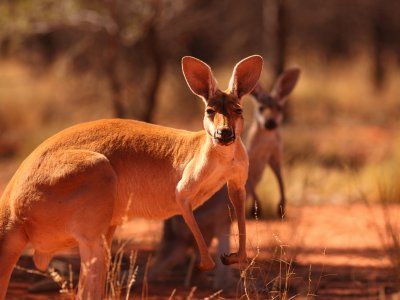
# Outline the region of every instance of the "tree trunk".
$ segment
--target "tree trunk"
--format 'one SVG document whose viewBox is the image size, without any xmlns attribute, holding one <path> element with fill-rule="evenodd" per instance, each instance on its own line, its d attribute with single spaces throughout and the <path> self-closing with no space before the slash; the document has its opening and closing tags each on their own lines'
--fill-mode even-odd
<svg viewBox="0 0 400 300">
<path fill-rule="evenodd" d="M 107 2 L 110 15 L 116 27 L 111 32 L 107 32 L 109 36 L 108 39 L 108 44 L 106 62 L 106 74 L 110 86 L 113 108 L 114 112 L 114 116 L 118 118 L 126 118 L 126 110 L 123 104 L 122 95 L 122 85 L 118 76 L 118 72 L 117 68 L 118 64 L 120 47 L 120 22 L 117 10 L 117 4 L 115 0 L 111 0 Z"/>
<path fill-rule="evenodd" d="M 373 54 L 372 52 L 373 60 L 373 80 L 376 91 L 381 91 L 383 87 L 385 80 L 385 69 L 383 51 L 384 53 L 384 45 L 385 39 L 384 34 L 385 34 L 383 9 L 380 0 L 375 0 L 374 5 L 372 21 L 372 42 Z"/>
<path fill-rule="evenodd" d="M 161 82 L 162 77 L 164 73 L 165 67 L 165 61 L 164 54 L 162 50 L 162 45 L 160 45 L 157 30 L 157 21 L 159 17 L 160 8 L 159 6 L 159 2 L 155 1 L 153 4 L 154 13 L 152 17 L 149 22 L 147 35 L 146 38 L 146 44 L 148 51 L 150 57 L 153 63 L 153 70 L 147 85 L 145 93 L 146 107 L 143 116 L 143 120 L 146 122 L 153 122 L 154 118 L 154 114 L 156 109 L 157 95 Z"/>
<path fill-rule="evenodd" d="M 274 72 L 275 70 L 275 76 L 279 76 L 284 70 L 285 66 L 286 50 L 287 28 L 287 24 L 286 17 L 287 19 L 286 4 L 286 0 L 276 0 L 276 40 L 276 58 Z"/>
</svg>

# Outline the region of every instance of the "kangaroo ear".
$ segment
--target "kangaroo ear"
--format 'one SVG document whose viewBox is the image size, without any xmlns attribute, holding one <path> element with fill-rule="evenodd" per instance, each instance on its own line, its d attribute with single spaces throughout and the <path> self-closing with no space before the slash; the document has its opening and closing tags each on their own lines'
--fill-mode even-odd
<svg viewBox="0 0 400 300">
<path fill-rule="evenodd" d="M 205 63 L 193 57 L 189 56 L 182 57 L 182 68 L 183 74 L 188 85 L 192 92 L 206 100 L 212 97 L 215 93 L 217 89 L 217 83 L 213 75 L 210 67 Z"/>
<path fill-rule="evenodd" d="M 262 99 L 265 94 L 267 94 L 263 88 L 261 86 L 259 82 L 258 82 L 254 88 L 251 92 L 251 96 L 252 95 L 254 100 L 259 103 L 262 104 L 264 104 Z"/>
<path fill-rule="evenodd" d="M 291 93 L 294 88 L 295 87 L 300 75 L 300 69 L 296 68 L 292 68 L 285 71 L 279 76 L 274 85 L 271 94 L 272 95 L 278 98 L 279 101 L 284 101 L 287 96 Z"/>
<path fill-rule="evenodd" d="M 229 88 L 230 92 L 240 98 L 247 94 L 251 92 L 257 83 L 260 77 L 263 65 L 263 60 L 261 56 L 257 55 L 253 55 L 246 58 L 237 63 L 233 71 L 232 76 L 229 83 Z"/>
</svg>

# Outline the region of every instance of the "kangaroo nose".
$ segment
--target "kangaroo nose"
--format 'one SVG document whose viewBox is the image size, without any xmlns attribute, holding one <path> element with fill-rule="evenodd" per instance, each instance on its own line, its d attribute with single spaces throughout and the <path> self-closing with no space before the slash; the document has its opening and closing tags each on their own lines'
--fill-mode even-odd
<svg viewBox="0 0 400 300">
<path fill-rule="evenodd" d="M 264 127 L 267 129 L 272 130 L 276 128 L 277 126 L 277 121 L 276 123 L 275 119 L 269 119 L 264 123 Z"/>
<path fill-rule="evenodd" d="M 216 138 L 222 142 L 226 143 L 234 140 L 234 133 L 232 129 L 230 128 L 223 128 L 221 129 L 216 129 L 215 135 L 215 139 Z"/>
</svg>

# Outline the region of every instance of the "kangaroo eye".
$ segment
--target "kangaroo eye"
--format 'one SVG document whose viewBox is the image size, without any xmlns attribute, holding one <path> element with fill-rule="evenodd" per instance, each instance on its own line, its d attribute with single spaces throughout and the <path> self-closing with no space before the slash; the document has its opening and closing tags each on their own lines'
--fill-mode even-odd
<svg viewBox="0 0 400 300">
<path fill-rule="evenodd" d="M 264 111 L 265 107 L 261 106 L 260 105 L 259 110 L 260 113 Z"/>
<path fill-rule="evenodd" d="M 211 108 L 207 108 L 209 109 L 206 109 L 206 113 L 207 115 L 212 116 L 215 112 L 215 110 Z"/>
<path fill-rule="evenodd" d="M 241 108 L 237 108 L 233 111 L 235 111 L 235 113 L 239 114 L 239 115 L 243 113 L 243 110 Z"/>
</svg>

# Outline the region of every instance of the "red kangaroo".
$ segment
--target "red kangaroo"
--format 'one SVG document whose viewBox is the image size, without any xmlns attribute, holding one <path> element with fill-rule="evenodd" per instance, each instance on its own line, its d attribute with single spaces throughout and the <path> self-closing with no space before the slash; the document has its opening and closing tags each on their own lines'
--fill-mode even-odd
<svg viewBox="0 0 400 300">
<path fill-rule="evenodd" d="M 25 159 L 5 189 L 0 201 L 0 299 L 5 299 L 9 279 L 15 264 L 25 246 L 30 242 L 34 250 L 34 261 L 39 270 L 45 270 L 55 252 L 64 248 L 78 246 L 81 259 L 81 267 L 77 299 L 102 299 L 103 295 L 106 269 L 105 244 L 110 244 L 116 227 L 128 218 L 139 217 L 155 219 L 165 219 L 177 214 L 181 214 L 193 235 L 199 248 L 201 269 L 212 269 L 215 265 L 208 251 L 207 245 L 191 211 L 201 205 L 225 184 L 237 215 L 239 235 L 239 251 L 222 257 L 223 264 L 234 264 L 246 259 L 245 206 L 245 184 L 248 172 L 248 157 L 240 136 L 243 125 L 241 100 L 244 95 L 250 93 L 258 81 L 262 69 L 263 59 L 256 55 L 240 61 L 234 68 L 228 89 L 224 91 L 219 90 L 210 67 L 203 62 L 192 57 L 183 57 L 182 62 L 183 74 L 192 92 L 205 102 L 204 131 L 192 132 L 159 126 L 131 120 L 111 119 L 79 124 L 64 130 L 46 140 Z"/>
<path fill-rule="evenodd" d="M 256 104 L 253 123 L 248 136 L 250 155 L 249 173 L 252 181 L 247 185 L 254 200 L 259 201 L 254 191 L 254 187 L 259 181 L 266 164 L 270 164 L 278 180 L 281 193 L 281 199 L 278 209 L 279 216 L 283 216 L 285 204 L 283 181 L 281 176 L 280 165 L 282 142 L 280 132 L 280 128 L 283 118 L 283 107 L 288 96 L 296 84 L 300 73 L 299 69 L 289 69 L 279 76 L 275 83 L 271 93 L 265 92 L 258 84 L 252 94 Z M 204 234 L 205 240 L 209 247 L 214 238 L 218 240 L 217 256 L 222 255 L 230 251 L 230 238 L 231 218 L 226 200 L 228 196 L 226 186 L 215 194 L 205 204 L 194 211 L 194 215 L 198 222 L 200 229 Z M 149 274 L 150 280 L 165 273 L 185 258 L 188 252 L 195 248 L 195 242 L 182 218 L 178 216 L 169 219 L 164 222 L 164 228 L 159 251 L 156 261 Z M 215 290 L 232 286 L 233 282 L 232 269 L 223 267 L 218 261 L 213 283 Z"/>
</svg>

